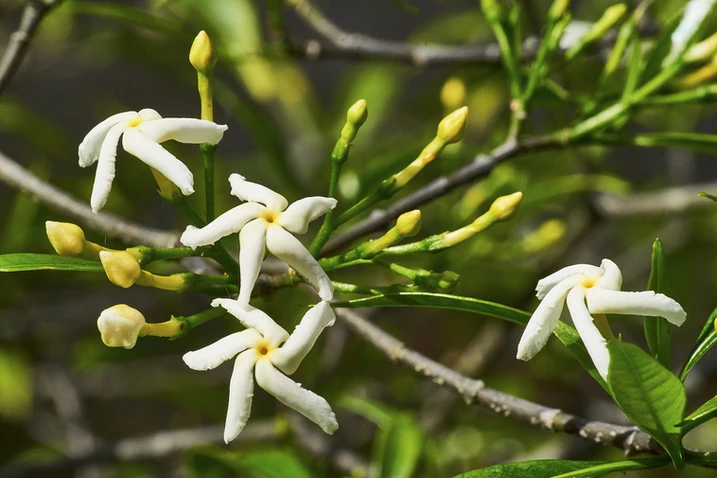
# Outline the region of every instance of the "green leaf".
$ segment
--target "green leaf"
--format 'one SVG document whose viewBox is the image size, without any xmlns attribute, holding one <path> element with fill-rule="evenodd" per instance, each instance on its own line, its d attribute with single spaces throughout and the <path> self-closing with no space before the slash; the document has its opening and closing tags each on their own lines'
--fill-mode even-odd
<svg viewBox="0 0 717 478">
<path fill-rule="evenodd" d="M 26 419 L 32 408 L 33 385 L 31 365 L 22 356 L 10 350 L 0 348 L 0 417 L 7 421 L 20 422 Z"/>
<path fill-rule="evenodd" d="M 715 202 L 717 202 L 717 196 L 704 192 L 698 192 L 698 196 L 707 198 Z"/>
<path fill-rule="evenodd" d="M 549 478 L 596 477 L 615 472 L 661 467 L 669 462 L 665 455 L 649 458 L 629 460 L 609 461 L 585 461 L 563 460 L 537 460 L 497 465 L 457 475 L 457 478 Z"/>
<path fill-rule="evenodd" d="M 500 304 L 477 299 L 446 294 L 423 292 L 401 292 L 399 293 L 384 294 L 336 303 L 332 303 L 333 307 L 359 308 L 364 307 L 423 307 L 458 310 L 497 318 L 525 326 L 532 315 L 524 311 Z M 573 327 L 563 322 L 559 322 L 553 333 L 568 349 L 597 382 L 607 390 L 607 385 L 598 373 L 579 336 Z"/>
<path fill-rule="evenodd" d="M 682 429 L 683 434 L 684 434 L 701 424 L 717 416 L 717 396 L 716 396 L 706 402 L 682 421 L 679 425 Z"/>
<path fill-rule="evenodd" d="M 104 272 L 102 265 L 99 261 L 94 261 L 72 257 L 60 256 L 48 254 L 18 253 L 8 254 L 0 255 L 0 272 L 15 272 L 45 270 L 72 271 L 97 272 Z"/>
<path fill-rule="evenodd" d="M 630 104 L 630 98 L 638 86 L 640 71 L 641 73 L 642 59 L 641 42 L 637 35 L 633 35 L 630 40 L 630 56 L 627 77 L 624 88 L 622 93 L 621 102 Z"/>
<path fill-rule="evenodd" d="M 341 397 L 337 404 L 337 406 L 347 409 L 365 418 L 380 427 L 387 427 L 393 419 L 393 416 L 396 412 L 371 401 L 351 395 Z"/>
<path fill-rule="evenodd" d="M 683 366 L 679 374 L 680 380 L 684 381 L 688 373 L 694 366 L 717 342 L 717 331 L 714 323 L 717 316 L 717 307 L 710 315 L 704 325 L 687 360 Z"/>
<path fill-rule="evenodd" d="M 315 475 L 292 453 L 278 449 L 258 449 L 250 450 L 240 453 L 213 446 L 189 449 L 184 456 L 184 463 L 194 476 L 203 478 L 216 476 L 220 477 L 227 476 L 226 470 L 232 471 L 234 476 L 257 478 L 310 478 Z"/>
<path fill-rule="evenodd" d="M 659 317 L 644 317 L 643 320 L 644 331 L 649 349 L 658 362 L 669 369 L 671 357 L 671 336 L 672 330 L 671 325 L 666 319 Z M 658 237 L 653 244 L 651 270 L 647 289 L 660 293 L 669 294 L 669 287 L 667 270 L 663 247 L 661 242 Z"/>
<path fill-rule="evenodd" d="M 398 413 L 389 423 L 387 427 L 381 429 L 374 443 L 374 452 L 372 457 L 373 469 L 377 471 L 377 476 L 401 478 L 408 478 L 413 477 L 424 448 L 425 438 L 423 431 L 413 418 L 409 414 Z"/>
<path fill-rule="evenodd" d="M 609 341 L 608 346 L 611 358 L 608 375 L 608 383 L 615 401 L 627 416 L 640 428 L 651 436 L 665 449 L 672 459 L 674 466 L 679 469 L 685 467 L 681 444 L 681 429 L 676 425 L 682 421 L 686 404 L 686 393 L 684 387 L 678 378 L 644 351 L 635 345 L 616 341 Z"/>
<path fill-rule="evenodd" d="M 679 18 L 675 18 L 668 23 L 665 27 L 660 30 L 659 36 L 652 50 L 648 55 L 645 67 L 640 78 L 639 84 L 641 85 L 647 82 L 658 74 L 662 69 L 663 60 L 667 57 L 671 47 L 671 37 L 672 33 L 678 24 Z"/>
<path fill-rule="evenodd" d="M 89 1 L 76 1 L 63 3 L 58 9 L 58 11 L 79 15 L 87 15 L 107 18 L 117 20 L 120 24 L 131 25 L 147 29 L 156 33 L 179 39 L 185 39 L 189 44 L 192 36 L 184 31 L 180 22 L 174 19 L 160 16 L 155 13 L 150 13 L 130 6 L 117 3 L 113 3 Z"/>
<path fill-rule="evenodd" d="M 655 133 L 646 133 L 633 136 L 625 135 L 603 134 L 599 135 L 599 138 L 612 143 L 648 147 L 684 149 L 717 156 L 717 135 L 709 134 L 678 132 L 659 132 Z"/>
</svg>

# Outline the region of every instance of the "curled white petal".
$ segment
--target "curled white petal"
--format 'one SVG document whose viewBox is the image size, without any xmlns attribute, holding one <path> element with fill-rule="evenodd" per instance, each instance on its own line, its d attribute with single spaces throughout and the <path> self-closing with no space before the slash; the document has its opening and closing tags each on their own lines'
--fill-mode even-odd
<svg viewBox="0 0 717 478">
<path fill-rule="evenodd" d="M 267 222 L 263 219 L 254 219 L 248 223 L 241 229 L 239 237 L 240 241 L 240 252 L 239 256 L 240 276 L 240 289 L 237 301 L 248 306 L 251 296 L 251 294 L 259 274 L 264 257 L 265 249 Z"/>
<path fill-rule="evenodd" d="M 654 316 L 663 317 L 673 324 L 679 326 L 683 324 L 686 318 L 686 313 L 679 303 L 664 294 L 647 291 L 634 292 L 614 291 L 596 288 L 591 288 L 586 293 L 589 312 L 599 314 L 624 314 Z"/>
<path fill-rule="evenodd" d="M 236 359 L 230 383 L 228 408 L 227 413 L 224 432 L 224 440 L 227 444 L 239 435 L 245 426 L 250 416 L 254 388 L 253 369 L 256 362 L 256 352 L 253 350 L 247 350 L 239 355 Z"/>
<path fill-rule="evenodd" d="M 329 278 L 316 260 L 301 243 L 301 242 L 280 226 L 271 224 L 268 228 L 266 237 L 267 247 L 272 254 L 296 270 L 308 280 L 317 290 L 320 297 L 325 301 L 329 301 L 333 299 L 333 287 Z"/>
<path fill-rule="evenodd" d="M 246 181 L 244 177 L 236 173 L 230 175 L 229 180 L 231 187 L 231 194 L 244 201 L 257 202 L 261 203 L 265 205 L 274 212 L 280 212 L 287 208 L 288 202 L 283 196 L 268 188 L 257 183 Z"/>
<path fill-rule="evenodd" d="M 336 207 L 337 199 L 322 197 L 308 197 L 299 200 L 291 204 L 278 218 L 277 223 L 289 231 L 296 234 L 303 234 L 307 232 L 309 223 Z"/>
<path fill-rule="evenodd" d="M 552 288 L 567 277 L 578 274 L 593 277 L 599 277 L 603 271 L 598 267 L 586 264 L 580 264 L 576 265 L 568 266 L 544 278 L 539 281 L 536 287 L 536 295 L 541 301 Z"/>
<path fill-rule="evenodd" d="M 248 328 L 252 328 L 256 330 L 273 346 L 277 346 L 288 338 L 289 334 L 270 317 L 261 310 L 248 305 L 243 305 L 235 300 L 218 298 L 211 302 L 212 307 L 222 307 L 237 318 L 244 325 Z"/>
<path fill-rule="evenodd" d="M 117 151 L 117 147 L 120 137 L 126 128 L 125 124 L 121 123 L 113 126 L 106 134 L 100 150 L 90 203 L 92 210 L 96 213 L 103 208 L 107 201 L 110 193 L 115 175 L 115 162 Z"/>
<path fill-rule="evenodd" d="M 239 232 L 248 222 L 260 216 L 267 209 L 263 206 L 256 203 L 246 203 L 233 208 L 224 213 L 202 228 L 197 228 L 189 225 L 182 235 L 180 241 L 183 245 L 191 247 L 195 249 L 200 246 L 213 244 L 222 238 L 233 233 Z"/>
<path fill-rule="evenodd" d="M 144 108 L 137 113 L 142 122 L 156 121 L 162 119 L 162 117 L 156 110 L 149 108 Z"/>
<path fill-rule="evenodd" d="M 305 315 L 282 347 L 274 351 L 271 356 L 272 363 L 283 372 L 290 376 L 295 372 L 302 361 L 314 345 L 324 328 L 333 324 L 335 320 L 334 312 L 328 303 L 323 301 L 310 309 Z"/>
<path fill-rule="evenodd" d="M 184 195 L 189 195 L 194 192 L 193 183 L 193 176 L 190 170 L 183 163 L 157 143 L 145 136 L 135 128 L 128 128 L 123 135 L 123 148 L 129 153 L 135 156 L 164 175 L 170 181 L 176 185 Z"/>
<path fill-rule="evenodd" d="M 157 143 L 161 143 L 168 140 L 174 140 L 183 143 L 196 144 L 205 143 L 215 145 L 222 139 L 224 133 L 227 129 L 227 125 L 219 125 L 211 121 L 189 118 L 163 118 L 153 121 L 147 121 L 139 125 L 137 129 L 146 136 Z"/>
<path fill-rule="evenodd" d="M 268 359 L 259 359 L 256 365 L 256 381 L 261 387 L 284 404 L 300 413 L 321 427 L 325 433 L 332 434 L 339 428 L 335 415 L 327 401 L 318 395 L 302 387 L 276 369 Z"/>
<path fill-rule="evenodd" d="M 615 263 L 609 259 L 603 259 L 600 268 L 604 271 L 601 277 L 596 282 L 595 287 L 600 288 L 619 291 L 621 289 L 623 281 L 621 271 Z"/>
<path fill-rule="evenodd" d="M 583 342 L 598 372 L 603 379 L 607 380 L 610 358 L 605 339 L 595 325 L 593 317 L 591 316 L 585 303 L 585 288 L 581 286 L 577 286 L 570 291 L 567 298 L 567 305 L 575 327 Z"/>
<path fill-rule="evenodd" d="M 99 159 L 100 151 L 105 138 L 111 128 L 119 123 L 123 123 L 130 120 L 139 114 L 136 112 L 131 111 L 129 112 L 124 112 L 113 115 L 101 122 L 89 131 L 79 146 L 78 150 L 79 164 L 82 167 L 87 167 L 93 164 Z"/>
<path fill-rule="evenodd" d="M 198 350 L 186 353 L 183 357 L 184 362 L 193 370 L 203 371 L 213 369 L 247 349 L 262 341 L 262 337 L 258 332 L 252 329 L 249 329 L 231 334 L 223 338 L 212 344 Z"/>
<path fill-rule="evenodd" d="M 570 289 L 574 287 L 583 280 L 583 276 L 573 274 L 566 277 L 560 282 L 549 290 L 532 315 L 523 333 L 518 346 L 517 358 L 526 361 L 532 359 L 547 343 L 562 313 L 566 297 Z"/>
<path fill-rule="evenodd" d="M 671 50 L 663 62 L 663 66 L 668 64 L 675 60 L 687 47 L 694 36 L 715 4 L 715 0 L 690 0 L 687 4 L 682 18 L 678 26 L 671 35 Z"/>
</svg>

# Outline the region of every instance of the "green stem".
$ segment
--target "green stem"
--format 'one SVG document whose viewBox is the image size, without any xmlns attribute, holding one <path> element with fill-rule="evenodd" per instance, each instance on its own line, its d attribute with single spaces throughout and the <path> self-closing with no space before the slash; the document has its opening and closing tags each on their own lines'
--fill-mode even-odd
<svg viewBox="0 0 717 478">
<path fill-rule="evenodd" d="M 215 154 L 217 147 L 216 145 L 205 144 L 201 144 L 200 149 L 202 153 L 203 159 L 205 186 L 205 195 L 206 221 L 211 222 L 215 217 L 215 189 L 214 182 L 215 176 L 215 169 L 214 165 L 215 161 Z"/>
<path fill-rule="evenodd" d="M 189 333 L 190 330 L 209 321 L 226 315 L 226 310 L 221 307 L 214 308 L 211 308 L 194 315 L 185 317 L 172 317 L 174 319 L 182 322 L 182 326 L 181 333 L 175 336 L 175 338 L 182 337 Z"/>
</svg>

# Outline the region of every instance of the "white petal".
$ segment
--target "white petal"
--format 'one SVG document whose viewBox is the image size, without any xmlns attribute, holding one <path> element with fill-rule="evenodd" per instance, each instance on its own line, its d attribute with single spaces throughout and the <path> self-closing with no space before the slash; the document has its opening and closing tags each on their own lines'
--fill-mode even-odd
<svg viewBox="0 0 717 478">
<path fill-rule="evenodd" d="M 610 358 L 605 339 L 595 325 L 593 317 L 590 314 L 585 304 L 585 288 L 581 286 L 577 286 L 570 291 L 567 298 L 567 303 L 574 325 L 584 344 L 598 372 L 603 379 L 607 380 Z"/>
<path fill-rule="evenodd" d="M 227 211 L 205 226 L 201 228 L 197 228 L 193 226 L 188 226 L 182 235 L 180 241 L 183 245 L 191 247 L 195 249 L 200 246 L 213 244 L 222 238 L 233 233 L 239 232 L 248 222 L 262 215 L 266 208 L 260 204 L 252 203 L 242 204 Z"/>
<path fill-rule="evenodd" d="M 256 378 L 258 385 L 275 397 L 282 403 L 300 413 L 321 427 L 326 434 L 333 434 L 338 428 L 338 424 L 334 413 L 326 400 L 312 392 L 303 388 L 298 384 L 277 370 L 268 359 L 260 359 L 256 365 Z"/>
<path fill-rule="evenodd" d="M 586 264 L 580 264 L 566 267 L 540 280 L 536 287 L 536 295 L 541 301 L 552 288 L 564 279 L 572 275 L 579 274 L 592 277 L 599 277 L 603 271 L 598 267 Z"/>
<path fill-rule="evenodd" d="M 686 320 L 686 314 L 680 304 L 666 295 L 652 291 L 631 292 L 619 291 L 613 291 L 594 287 L 587 290 L 587 304 L 591 313 L 602 314 L 621 314 L 655 316 L 663 317 L 673 324 L 679 326 Z"/>
<path fill-rule="evenodd" d="M 231 194 L 244 201 L 257 202 L 261 203 L 265 205 L 274 212 L 280 212 L 287 208 L 288 202 L 283 196 L 264 186 L 257 183 L 246 181 L 244 177 L 236 173 L 230 175 L 229 180 L 231 187 Z"/>
<path fill-rule="evenodd" d="M 248 328 L 255 329 L 268 341 L 271 346 L 277 346 L 286 340 L 290 336 L 287 332 L 265 313 L 259 309 L 246 305 L 241 305 L 237 300 L 217 298 L 212 301 L 212 307 L 222 307 L 237 318 L 244 325 Z"/>
<path fill-rule="evenodd" d="M 227 129 L 227 125 L 219 125 L 211 121 L 189 118 L 163 118 L 158 120 L 144 122 L 137 127 L 138 130 L 157 143 L 161 143 L 168 140 L 174 140 L 182 143 L 195 144 L 205 143 L 215 145 L 222 139 L 224 133 Z"/>
<path fill-rule="evenodd" d="M 606 289 L 619 291 L 622 286 L 622 275 L 620 270 L 614 262 L 608 259 L 603 259 L 600 268 L 604 270 L 604 272 L 600 278 L 596 282 L 595 287 Z"/>
<path fill-rule="evenodd" d="M 240 241 L 239 266 L 240 268 L 240 291 L 237 299 L 241 304 L 248 305 L 251 298 L 251 294 L 259 274 L 264 257 L 265 250 L 267 222 L 262 218 L 252 220 L 241 229 L 239 237 Z"/>
<path fill-rule="evenodd" d="M 92 210 L 96 213 L 103 208 L 106 203 L 110 193 L 115 175 L 115 161 L 119 139 L 127 126 L 123 123 L 114 125 L 105 136 L 104 140 L 101 147 L 90 202 Z"/>
<path fill-rule="evenodd" d="M 335 318 L 334 312 L 327 302 L 322 301 L 307 312 L 282 347 L 272 352 L 271 357 L 272 363 L 283 372 L 288 375 L 293 374 L 297 369 L 304 358 L 312 348 L 325 327 L 333 325 Z"/>
<path fill-rule="evenodd" d="M 79 163 L 80 167 L 87 167 L 93 164 L 99 159 L 100 150 L 106 136 L 110 129 L 119 123 L 128 121 L 136 117 L 139 113 L 130 111 L 131 112 L 124 112 L 113 115 L 103 121 L 90 130 L 78 147 Z"/>
<path fill-rule="evenodd" d="M 190 170 L 183 163 L 157 143 L 146 137 L 135 128 L 128 128 L 123 136 L 123 148 L 129 153 L 135 156 L 151 167 L 163 174 L 168 180 L 177 185 L 184 195 L 189 195 L 194 192 L 193 183 L 193 176 Z"/>
<path fill-rule="evenodd" d="M 147 122 L 162 119 L 162 116 L 155 110 L 150 108 L 146 108 L 139 111 L 138 114 L 142 122 Z"/>
<path fill-rule="evenodd" d="M 266 243 L 270 252 L 296 270 L 307 279 L 317 290 L 319 295 L 323 300 L 328 301 L 333 300 L 333 287 L 329 278 L 316 260 L 302 244 L 293 236 L 278 225 L 270 225 L 267 230 Z"/>
<path fill-rule="evenodd" d="M 254 382 L 252 374 L 253 369 L 256 362 L 256 352 L 253 350 L 249 350 L 240 354 L 236 359 L 230 383 L 228 407 L 224 433 L 224 440 L 227 444 L 238 436 L 245 426 L 250 416 L 254 387 Z"/>
<path fill-rule="evenodd" d="M 245 350 L 253 346 L 262 341 L 261 335 L 256 331 L 252 329 L 248 329 L 227 336 L 210 345 L 195 351 L 189 352 L 184 355 L 183 360 L 190 369 L 202 371 L 213 369 Z"/>
<path fill-rule="evenodd" d="M 278 218 L 277 223 L 289 231 L 296 234 L 302 234 L 306 233 L 310 222 L 321 216 L 327 212 L 335 208 L 337 201 L 336 199 L 323 197 L 307 197 L 292 203 Z"/>
<path fill-rule="evenodd" d="M 517 353 L 517 358 L 526 361 L 532 359 L 547 343 L 561 315 L 563 309 L 566 296 L 570 289 L 579 284 L 583 279 L 583 275 L 569 275 L 556 285 L 552 287 L 537 307 L 527 324 L 519 343 Z"/>
</svg>

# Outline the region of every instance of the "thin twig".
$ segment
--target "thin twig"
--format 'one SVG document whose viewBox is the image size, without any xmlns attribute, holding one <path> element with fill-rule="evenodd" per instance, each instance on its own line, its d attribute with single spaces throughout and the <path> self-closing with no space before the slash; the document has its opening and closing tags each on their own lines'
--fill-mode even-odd
<svg viewBox="0 0 717 478">
<path fill-rule="evenodd" d="M 39 1 L 33 0 L 27 3 L 23 11 L 20 23 L 17 30 L 11 34 L 9 42 L 2 59 L 0 59 L 0 95 L 4 91 L 18 69 L 24 58 L 30 43 L 38 26 L 42 19 L 51 9 L 60 4 L 63 0 L 49 0 Z"/>
<path fill-rule="evenodd" d="M 353 311 L 344 309 L 336 309 L 337 315 L 343 319 L 352 331 L 374 345 L 392 360 L 401 363 L 430 378 L 440 385 L 454 389 L 469 403 L 475 402 L 505 416 L 533 425 L 576 436 L 605 445 L 612 445 L 630 454 L 643 453 L 660 454 L 659 446 L 645 433 L 634 427 L 617 425 L 599 421 L 592 421 L 563 411 L 538 404 L 489 388 L 481 381 L 464 376 L 406 347 L 402 342 Z"/>
<path fill-rule="evenodd" d="M 599 214 L 608 217 L 621 217 L 677 214 L 693 209 L 705 207 L 714 207 L 714 203 L 707 198 L 699 197 L 698 193 L 702 191 L 713 192 L 717 190 L 717 182 L 704 183 L 678 186 L 653 191 L 633 193 L 627 196 L 615 196 L 607 194 L 599 194 L 594 197 L 593 204 Z"/>
<path fill-rule="evenodd" d="M 178 233 L 159 230 L 139 225 L 116 216 L 104 213 L 95 214 L 87 204 L 78 200 L 56 187 L 44 181 L 5 155 L 0 152 L 0 181 L 5 183 L 30 195 L 49 208 L 79 222 L 82 225 L 132 245 L 138 244 L 155 247 L 172 247 L 178 242 Z"/>
</svg>

